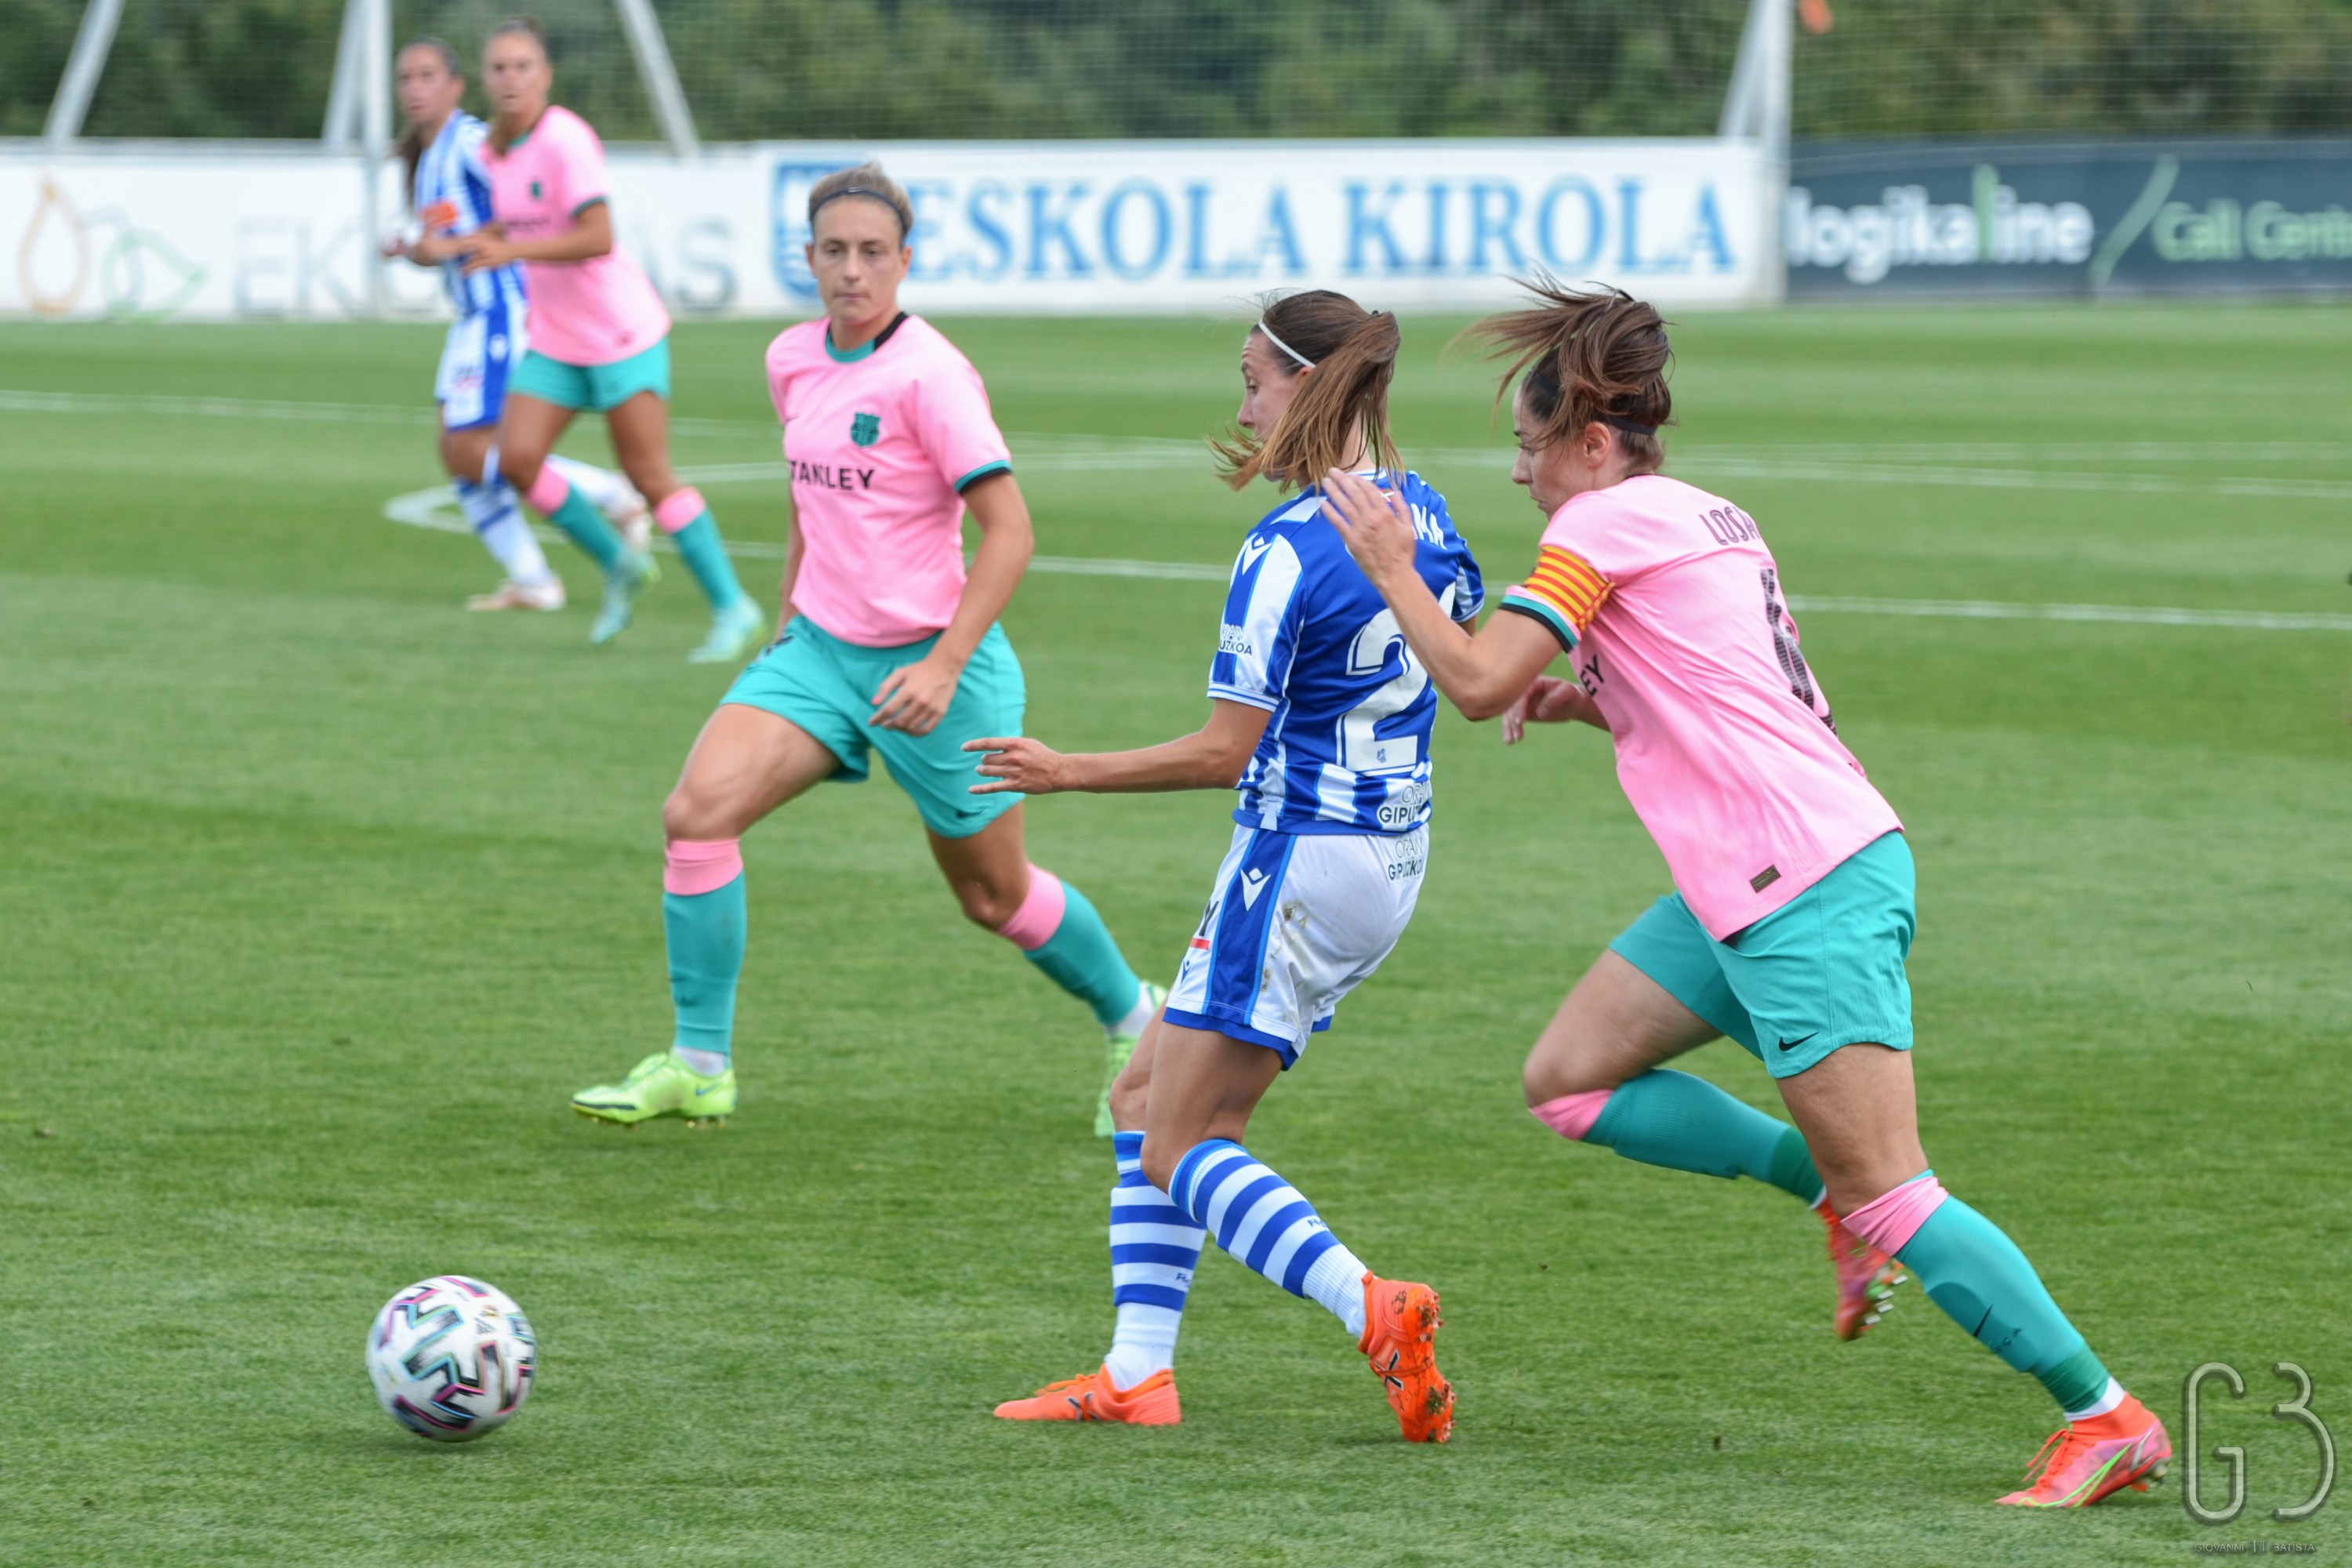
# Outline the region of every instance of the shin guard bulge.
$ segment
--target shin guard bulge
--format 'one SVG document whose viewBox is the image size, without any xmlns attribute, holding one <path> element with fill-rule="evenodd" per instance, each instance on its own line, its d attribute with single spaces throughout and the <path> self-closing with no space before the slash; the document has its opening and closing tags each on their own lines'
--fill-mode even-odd
<svg viewBox="0 0 2352 1568">
<path fill-rule="evenodd" d="M 583 495 L 572 488 L 554 466 L 543 462 L 537 476 L 524 494 L 531 507 L 545 516 L 600 567 L 609 573 L 621 563 L 625 548 L 605 517 Z"/>
<path fill-rule="evenodd" d="M 1104 1027 L 1114 1027 L 1135 1008 L 1141 983 L 1124 959 L 1098 913 L 1082 893 L 1043 868 L 1031 866 L 1029 889 L 1013 915 L 997 932 L 1020 949 L 1032 963 L 1069 994 L 1086 1003 Z"/>
<path fill-rule="evenodd" d="M 1171 1368 L 1183 1310 L 1206 1234 L 1141 1173 L 1141 1131 L 1119 1131 L 1113 1134 L 1118 1179 L 1110 1196 L 1108 1236 L 1116 1321 L 1113 1344 L 1103 1363 L 1117 1387 L 1132 1388 L 1152 1374 Z"/>
<path fill-rule="evenodd" d="M 653 508 L 656 523 L 668 535 L 715 612 L 730 609 L 746 597 L 717 527 L 698 489 L 688 486 L 671 493 Z"/>
<path fill-rule="evenodd" d="M 674 840 L 667 846 L 664 879 L 664 918 L 676 1019 L 675 1046 L 721 1054 L 730 1051 L 737 985 L 744 954 L 748 920 L 743 869 L 738 839 L 709 841 Z"/>
<path fill-rule="evenodd" d="M 1780 1188 L 1810 1205 L 1819 1198 L 1822 1184 L 1800 1134 L 1792 1127 L 1748 1106 L 1706 1081 L 1678 1071 L 1653 1069 L 1625 1081 L 1613 1090 L 1592 1090 L 1557 1098 L 1531 1110 L 1538 1119 L 1564 1137 L 1612 1149 L 1622 1156 L 1646 1163 L 1729 1179 L 1743 1175 Z"/>
<path fill-rule="evenodd" d="M 1917 1278 L 1929 1298 L 1959 1326 L 2013 1368 L 2035 1376 L 2066 1412 L 2094 1407 L 2108 1388 L 2107 1372 L 2051 1297 L 2021 1250 L 1991 1221 L 1946 1192 L 1930 1170 L 1874 1200 L 1843 1219 L 1848 1230 L 1896 1257 Z"/>
</svg>

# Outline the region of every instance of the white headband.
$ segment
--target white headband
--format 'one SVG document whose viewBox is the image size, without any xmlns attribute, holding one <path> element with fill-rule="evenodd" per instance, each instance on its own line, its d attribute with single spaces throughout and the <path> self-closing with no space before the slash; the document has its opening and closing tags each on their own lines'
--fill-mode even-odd
<svg viewBox="0 0 2352 1568">
<path fill-rule="evenodd" d="M 1255 323 L 1255 330 L 1263 333 L 1271 343 L 1304 368 L 1314 368 L 1316 363 L 1282 341 L 1271 329 L 1263 318 Z"/>
</svg>

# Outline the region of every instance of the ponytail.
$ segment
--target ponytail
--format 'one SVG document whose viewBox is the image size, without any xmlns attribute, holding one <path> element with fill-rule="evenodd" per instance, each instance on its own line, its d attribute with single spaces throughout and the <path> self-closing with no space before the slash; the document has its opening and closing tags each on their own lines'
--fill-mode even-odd
<svg viewBox="0 0 2352 1568">
<path fill-rule="evenodd" d="M 1664 323 L 1654 308 L 1612 287 L 1580 292 L 1541 273 L 1521 283 L 1536 299 L 1530 307 L 1485 319 L 1470 331 L 1491 344 L 1491 357 L 1510 361 L 1498 384 L 1497 405 L 1519 377 L 1524 411 L 1534 426 L 1522 433 L 1531 449 L 1570 438 L 1596 421 L 1611 427 L 1634 474 L 1657 472 L 1664 462 L 1658 429 L 1673 422 L 1671 395 L 1665 379 L 1673 356 Z"/>
<path fill-rule="evenodd" d="M 1307 378 L 1271 432 L 1237 431 L 1226 440 L 1211 442 L 1223 479 L 1237 491 L 1260 477 L 1303 490 L 1319 482 L 1326 471 L 1347 461 L 1360 440 L 1377 467 L 1398 473 L 1402 466 L 1388 426 L 1388 394 L 1402 335 L 1393 313 L 1370 311 L 1343 295 L 1326 289 L 1265 299 L 1260 322 L 1253 331 L 1266 338 L 1284 363 Z"/>
</svg>

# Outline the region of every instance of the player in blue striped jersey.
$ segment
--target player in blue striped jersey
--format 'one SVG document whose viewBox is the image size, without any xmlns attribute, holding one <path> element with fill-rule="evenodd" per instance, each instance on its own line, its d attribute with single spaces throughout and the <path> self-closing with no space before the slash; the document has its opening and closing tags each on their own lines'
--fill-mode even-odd
<svg viewBox="0 0 2352 1568">
<path fill-rule="evenodd" d="M 1433 1358 L 1439 1300 L 1425 1284 L 1380 1279 L 1330 1233 L 1309 1202 L 1240 1144 L 1257 1100 L 1394 946 L 1413 911 L 1426 865 L 1434 695 L 1383 602 L 1319 511 L 1322 498 L 1311 486 L 1252 528 L 1236 561 L 1211 675 L 1212 718 L 1196 734 L 1138 752 L 1065 757 L 1026 738 L 980 739 L 982 793 L 1238 788 L 1237 828 L 1166 1004 L 1111 1092 L 1118 1178 L 1109 1210 L 1116 1334 L 1101 1369 L 997 1407 L 1004 1418 L 1169 1425 L 1181 1418 L 1171 1359 L 1181 1311 L 1206 1235 L 1244 1265 L 1337 1315 L 1371 1362 L 1408 1440 L 1444 1441 L 1454 1399 Z M 1410 503 L 1422 578 L 1458 620 L 1474 619 L 1482 602 L 1479 573 L 1437 492 L 1399 463 L 1387 427 L 1387 395 L 1399 340 L 1395 320 L 1318 289 L 1272 300 L 1244 343 L 1243 439 L 1220 450 L 1236 489 L 1259 476 L 1291 484 L 1336 468 L 1364 472 Z"/>
<path fill-rule="evenodd" d="M 467 600 L 469 610 L 561 609 L 566 596 L 521 511 L 516 491 L 499 473 L 495 442 L 509 374 L 527 347 L 527 294 L 521 268 L 512 265 L 466 276 L 457 240 L 492 221 L 488 179 L 479 158 L 486 125 L 459 107 L 467 86 L 453 48 L 437 38 L 422 38 L 404 47 L 395 64 L 398 96 L 408 124 L 400 143 L 418 234 L 387 238 L 383 253 L 439 268 L 456 320 L 449 328 L 435 385 L 441 414 L 441 458 L 468 522 L 507 574 L 499 589 Z M 551 458 L 630 541 L 632 548 L 643 551 L 651 523 L 643 501 L 620 476 L 570 458 Z"/>
<path fill-rule="evenodd" d="M 1425 824 L 1430 809 L 1429 740 L 1438 698 L 1418 664 L 1407 655 L 1394 618 L 1320 514 L 1321 492 L 1311 489 L 1269 512 L 1247 535 L 1236 562 L 1208 689 L 1213 700 L 1246 704 L 1268 711 L 1267 727 L 1237 786 L 1242 796 L 1234 819 L 1244 826 L 1282 834 L 1399 834 Z M 1409 470 L 1401 486 L 1421 539 L 1422 573 L 1454 620 L 1474 622 L 1482 603 L 1478 569 L 1453 526 L 1443 496 Z"/>
</svg>

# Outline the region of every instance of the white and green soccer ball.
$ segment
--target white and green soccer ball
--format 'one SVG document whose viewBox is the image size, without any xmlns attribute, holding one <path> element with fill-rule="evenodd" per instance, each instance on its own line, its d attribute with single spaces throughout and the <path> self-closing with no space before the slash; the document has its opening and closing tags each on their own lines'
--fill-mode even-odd
<svg viewBox="0 0 2352 1568">
<path fill-rule="evenodd" d="M 509 1421 L 528 1397 L 535 1371 L 536 1345 L 529 1321 L 512 1299 L 482 1280 L 446 1274 L 419 1282 L 399 1292 L 380 1311 L 369 1334 L 365 1360 L 379 1404 L 396 1422 L 431 1440 L 454 1443 L 478 1438 Z"/>
</svg>

